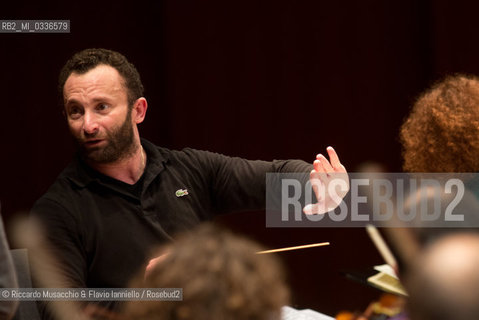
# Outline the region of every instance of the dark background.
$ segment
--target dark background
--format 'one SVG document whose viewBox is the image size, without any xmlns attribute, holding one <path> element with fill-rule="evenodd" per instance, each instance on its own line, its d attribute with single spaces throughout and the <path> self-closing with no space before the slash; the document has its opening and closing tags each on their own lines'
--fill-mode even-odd
<svg viewBox="0 0 479 320">
<path fill-rule="evenodd" d="M 284 1 L 280 0 L 148 1 L 138 0 L 125 3 L 79 2 L 1 2 L 0 19 L 71 19 L 71 34 L 0 34 L 1 172 L 0 197 L 4 220 L 8 226 L 18 212 L 27 211 L 71 158 L 73 148 L 58 103 L 56 85 L 59 69 L 73 53 L 88 47 L 104 47 L 122 52 L 137 66 L 145 86 L 149 107 L 146 120 L 140 127 L 141 135 L 162 146 L 178 149 L 188 146 L 253 159 L 277 159 L 298 158 L 311 161 L 329 145 L 333 145 L 349 171 L 353 172 L 366 162 L 378 163 L 391 173 L 402 170 L 398 130 L 416 96 L 434 81 L 448 73 L 461 72 L 479 74 L 478 4 L 454 1 Z M 331 247 L 305 250 L 281 254 L 288 270 L 293 291 L 293 305 L 299 308 L 311 308 L 333 315 L 340 309 L 362 310 L 379 292 L 343 278 L 338 272 L 343 269 L 364 267 L 383 262 L 361 229 L 266 229 L 263 213 L 245 213 L 221 217 L 218 221 L 261 242 L 268 248 L 331 240 Z"/>
</svg>

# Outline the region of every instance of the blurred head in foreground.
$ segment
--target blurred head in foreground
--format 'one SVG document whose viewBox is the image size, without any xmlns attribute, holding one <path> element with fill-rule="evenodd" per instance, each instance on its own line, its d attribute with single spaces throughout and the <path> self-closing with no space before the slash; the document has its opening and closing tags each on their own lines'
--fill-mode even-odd
<svg viewBox="0 0 479 320">
<path fill-rule="evenodd" d="M 408 172 L 479 172 L 479 79 L 472 76 L 456 75 L 448 77 L 437 83 L 419 97 L 401 128 L 400 137 L 403 149 L 404 170 Z"/>
<path fill-rule="evenodd" d="M 183 301 L 138 301 L 130 303 L 126 309 L 126 318 L 139 319 L 187 320 L 191 319 L 200 320 L 218 319 L 227 320 L 256 320 L 269 320 L 280 319 L 280 308 L 288 303 L 289 295 L 282 269 L 278 260 L 274 255 L 266 254 L 259 255 L 255 253 L 262 249 L 251 241 L 239 237 L 211 225 L 203 225 L 191 233 L 184 235 L 165 249 L 168 253 L 162 261 L 153 269 L 144 283 L 143 287 L 172 288 L 183 288 Z M 137 282 L 133 287 L 140 287 Z"/>
<path fill-rule="evenodd" d="M 444 236 L 427 247 L 414 264 L 405 280 L 405 285 L 410 297 L 408 302 L 411 320 L 474 320 L 479 319 L 479 234 L 462 232 Z"/>
</svg>

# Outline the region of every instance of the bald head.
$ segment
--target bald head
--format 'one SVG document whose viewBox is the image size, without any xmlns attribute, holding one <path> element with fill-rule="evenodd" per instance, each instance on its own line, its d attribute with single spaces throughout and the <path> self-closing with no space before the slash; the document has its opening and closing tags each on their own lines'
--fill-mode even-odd
<svg viewBox="0 0 479 320">
<path fill-rule="evenodd" d="M 405 282 L 410 295 L 410 310 L 412 319 L 458 320 L 479 319 L 479 234 L 462 232 L 450 234 L 439 239 L 427 247 L 412 269 Z"/>
</svg>

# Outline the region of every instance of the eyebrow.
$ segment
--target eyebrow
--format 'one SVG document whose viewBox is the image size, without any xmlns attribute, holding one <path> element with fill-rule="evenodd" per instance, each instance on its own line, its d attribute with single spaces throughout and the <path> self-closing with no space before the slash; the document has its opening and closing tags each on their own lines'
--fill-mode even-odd
<svg viewBox="0 0 479 320">
<path fill-rule="evenodd" d="M 109 98 L 105 96 L 99 96 L 101 97 L 96 97 L 91 100 L 95 103 L 100 102 L 109 102 L 111 101 L 110 98 Z M 75 99 L 70 99 L 65 101 L 65 105 L 69 105 L 74 104 L 82 105 L 82 103 Z"/>
</svg>

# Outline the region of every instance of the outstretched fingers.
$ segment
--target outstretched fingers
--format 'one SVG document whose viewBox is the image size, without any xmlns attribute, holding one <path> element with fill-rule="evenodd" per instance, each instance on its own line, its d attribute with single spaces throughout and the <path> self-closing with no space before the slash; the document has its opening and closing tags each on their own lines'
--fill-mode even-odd
<svg viewBox="0 0 479 320">
<path fill-rule="evenodd" d="M 336 152 L 333 147 L 329 146 L 327 149 L 328 154 L 331 161 L 332 168 L 334 168 L 334 171 L 339 172 L 346 172 L 346 170 L 344 166 L 342 165 Z"/>
</svg>

